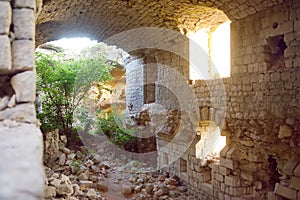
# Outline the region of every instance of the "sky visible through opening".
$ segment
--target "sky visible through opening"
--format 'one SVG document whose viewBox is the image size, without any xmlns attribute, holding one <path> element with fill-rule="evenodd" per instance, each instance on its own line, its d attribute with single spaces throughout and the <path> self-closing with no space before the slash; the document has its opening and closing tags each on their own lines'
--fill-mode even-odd
<svg viewBox="0 0 300 200">
<path fill-rule="evenodd" d="M 48 42 L 49 43 L 67 50 L 73 50 L 80 51 L 85 48 L 89 47 L 89 46 L 97 44 L 97 41 L 89 39 L 90 38 L 64 38 L 59 40 Z"/>
</svg>

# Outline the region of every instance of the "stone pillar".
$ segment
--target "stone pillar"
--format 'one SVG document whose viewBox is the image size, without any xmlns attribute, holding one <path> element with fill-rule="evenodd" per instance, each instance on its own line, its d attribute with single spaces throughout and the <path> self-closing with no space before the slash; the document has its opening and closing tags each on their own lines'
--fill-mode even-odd
<svg viewBox="0 0 300 200">
<path fill-rule="evenodd" d="M 17 0 L 13 1 L 7 0 L 0 0 L 0 139 L 0 199 L 7 200 L 28 200 L 43 199 L 44 183 L 44 176 L 42 160 L 42 135 L 37 125 L 36 113 L 34 104 L 35 98 L 35 82 L 36 76 L 34 58 L 35 24 L 36 0 Z"/>
<path fill-rule="evenodd" d="M 137 116 L 141 110 L 143 106 L 144 102 L 144 95 L 143 91 L 144 83 L 144 79 L 143 75 L 144 65 L 143 59 L 136 59 L 128 64 L 127 66 L 126 64 L 126 112 L 131 116 Z"/>
</svg>

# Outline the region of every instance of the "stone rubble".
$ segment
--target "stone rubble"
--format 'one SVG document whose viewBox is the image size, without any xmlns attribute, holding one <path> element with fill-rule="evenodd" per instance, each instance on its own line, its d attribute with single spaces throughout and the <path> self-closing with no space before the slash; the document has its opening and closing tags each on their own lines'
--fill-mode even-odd
<svg viewBox="0 0 300 200">
<path fill-rule="evenodd" d="M 189 195 L 187 189 L 177 177 L 171 177 L 166 173 L 152 172 L 142 167 L 141 163 L 136 161 L 132 161 L 122 166 L 115 163 L 112 159 L 107 156 L 103 156 L 96 154 L 90 154 L 85 147 L 80 147 L 77 151 L 66 148 L 66 140 L 65 136 L 60 136 L 57 130 L 45 134 L 44 148 L 45 168 L 47 180 L 46 179 L 45 196 L 46 200 L 74 200 L 78 199 L 95 200 L 102 200 L 113 199 L 109 193 L 111 187 L 109 179 L 113 179 L 115 184 L 119 187 L 119 194 L 125 199 L 129 199 L 140 200 L 144 199 L 149 200 L 155 199 L 159 200 L 166 199 L 183 200 Z M 122 177 L 117 178 L 112 174 L 122 174 Z M 128 178 L 128 183 L 124 182 L 126 175 Z"/>
</svg>

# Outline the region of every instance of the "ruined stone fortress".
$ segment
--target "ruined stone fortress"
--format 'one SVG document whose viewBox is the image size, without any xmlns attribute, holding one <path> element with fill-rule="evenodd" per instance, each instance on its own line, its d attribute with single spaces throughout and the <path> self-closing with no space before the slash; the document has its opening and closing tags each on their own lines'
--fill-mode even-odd
<svg viewBox="0 0 300 200">
<path fill-rule="evenodd" d="M 126 102 L 132 106 L 129 112 L 137 113 L 148 104 L 159 104 L 163 113 L 156 109 L 150 114 L 154 121 L 159 121 L 160 117 L 172 119 L 167 130 L 155 130 L 157 135 L 158 166 L 184 180 L 198 195 L 199 199 L 221 200 L 258 199 L 278 200 L 283 199 L 300 199 L 300 0 L 42 0 L 0 0 L 0 199 L 19 200 L 43 199 L 44 185 L 44 175 L 42 161 L 43 144 L 35 113 L 35 63 L 34 52 L 37 45 L 64 37 L 75 37 L 84 36 L 118 46 L 138 58 L 126 66 Z M 230 78 L 189 81 L 189 34 L 208 27 L 213 28 L 229 19 L 231 23 L 231 58 Z M 219 129 L 219 136 L 225 137 L 226 143 L 217 157 L 208 158 L 206 154 L 197 149 L 197 145 L 205 148 L 205 142 L 211 140 L 210 130 Z"/>
</svg>

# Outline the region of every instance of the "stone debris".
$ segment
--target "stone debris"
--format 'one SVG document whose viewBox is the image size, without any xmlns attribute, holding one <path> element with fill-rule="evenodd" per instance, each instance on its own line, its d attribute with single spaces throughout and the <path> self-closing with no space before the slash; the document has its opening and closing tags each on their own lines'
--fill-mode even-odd
<svg viewBox="0 0 300 200">
<path fill-rule="evenodd" d="M 97 154 L 93 155 L 89 154 L 84 148 L 79 148 L 80 150 L 76 151 L 66 148 L 66 138 L 59 135 L 57 130 L 46 134 L 44 154 L 45 160 L 45 169 L 47 180 L 46 179 L 45 196 L 46 200 L 77 200 L 75 199 L 100 200 L 113 199 L 109 195 L 111 184 L 115 184 L 119 188 L 118 192 L 121 197 L 138 200 L 139 199 L 184 199 L 188 194 L 187 189 L 177 177 L 170 177 L 167 173 L 150 172 L 150 169 L 144 169 L 143 164 L 137 161 L 133 161 L 129 162 L 125 165 L 116 167 L 112 160 L 108 160 L 104 157 Z M 115 177 L 113 173 L 120 175 Z"/>
</svg>

